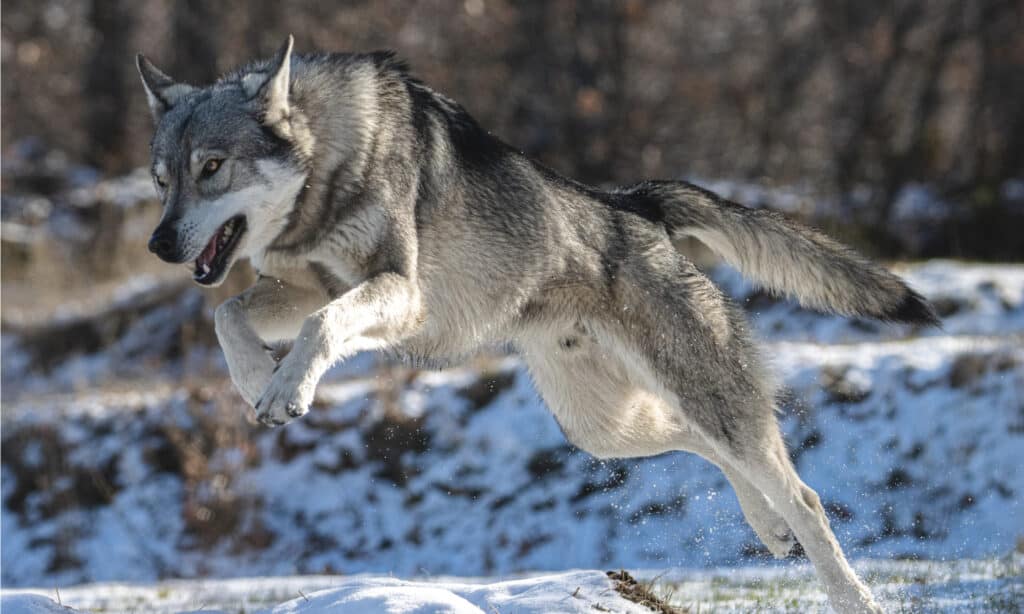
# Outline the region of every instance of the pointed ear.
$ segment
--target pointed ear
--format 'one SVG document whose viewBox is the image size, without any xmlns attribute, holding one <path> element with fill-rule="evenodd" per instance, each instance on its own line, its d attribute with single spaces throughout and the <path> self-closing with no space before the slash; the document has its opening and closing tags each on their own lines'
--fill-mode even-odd
<svg viewBox="0 0 1024 614">
<path fill-rule="evenodd" d="M 244 80 L 244 85 L 252 97 L 258 99 L 263 108 L 264 124 L 270 126 L 276 124 L 289 116 L 289 98 L 291 56 L 294 39 L 290 34 L 288 38 L 275 55 L 270 64 L 269 74 L 258 74 L 251 75 Z"/>
<path fill-rule="evenodd" d="M 170 77 L 158 69 L 143 54 L 138 54 L 136 58 L 136 65 L 146 92 L 151 113 L 155 121 L 159 122 L 163 115 L 186 95 L 196 89 L 190 85 L 177 83 Z"/>
</svg>

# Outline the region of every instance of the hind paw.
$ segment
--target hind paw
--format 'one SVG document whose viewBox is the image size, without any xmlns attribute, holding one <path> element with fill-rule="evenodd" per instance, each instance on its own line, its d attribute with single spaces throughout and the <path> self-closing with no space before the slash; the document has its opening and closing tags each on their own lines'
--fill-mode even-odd
<svg viewBox="0 0 1024 614">
<path fill-rule="evenodd" d="M 773 556 L 778 559 L 786 558 L 799 549 L 799 545 L 792 531 L 784 520 L 778 516 L 764 514 L 747 519 L 759 538 Z"/>
<path fill-rule="evenodd" d="M 786 558 L 793 553 L 795 548 L 799 545 L 794 534 L 784 522 L 773 527 L 766 539 L 762 538 L 765 544 L 768 549 L 776 559 L 782 559 Z"/>
</svg>

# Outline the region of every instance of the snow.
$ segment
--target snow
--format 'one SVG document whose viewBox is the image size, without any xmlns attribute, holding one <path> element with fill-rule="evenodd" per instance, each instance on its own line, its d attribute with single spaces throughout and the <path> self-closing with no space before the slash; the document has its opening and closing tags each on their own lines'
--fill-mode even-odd
<svg viewBox="0 0 1024 614">
<path fill-rule="evenodd" d="M 613 611 L 626 612 L 643 612 L 647 609 L 627 601 L 614 592 L 608 579 L 603 573 L 590 571 L 570 573 L 483 585 L 456 583 L 411 582 L 388 578 L 353 579 L 340 588 L 324 590 L 280 605 L 272 609 L 273 613 L 360 612 L 385 612 L 397 614 L 440 611 L 467 614 L 514 610 L 521 613 L 592 612 L 596 604 Z"/>
<path fill-rule="evenodd" d="M 932 612 L 974 614 L 990 612 L 1019 612 L 1024 600 L 1024 557 L 1017 555 L 996 559 L 947 561 L 894 561 L 876 560 L 855 562 L 854 566 L 861 577 L 869 584 L 876 599 L 886 612 Z M 658 589 L 673 595 L 672 604 L 689 607 L 691 611 L 736 612 L 799 612 L 803 613 L 830 612 L 826 598 L 810 564 L 785 566 L 636 571 L 638 577 L 654 581 Z"/>
<path fill-rule="evenodd" d="M 169 613 L 173 612 L 288 613 L 403 612 L 542 613 L 587 612 L 650 613 L 647 609 L 621 597 L 604 572 L 579 570 L 547 575 L 530 575 L 510 580 L 503 578 L 424 578 L 413 581 L 384 576 L 297 576 L 259 577 L 224 580 L 173 580 L 152 584 L 93 584 L 59 589 L 61 602 L 76 609 L 59 608 L 55 589 L 6 590 L 0 598 L 0 610 L 5 614 L 45 614 L 89 611 Z M 919 561 L 862 561 L 854 564 L 886 611 L 962 613 L 1016 612 L 1024 602 L 1024 555 L 994 559 L 945 562 Z M 682 568 L 637 570 L 634 575 L 672 605 L 694 612 L 828 612 L 827 600 L 809 564 L 779 566 L 749 566 L 707 569 Z"/>
<path fill-rule="evenodd" d="M 130 608 L 155 613 L 194 610 L 210 613 L 221 611 L 257 611 L 269 614 L 365 614 L 371 612 L 385 614 L 431 614 L 441 612 L 456 614 L 491 614 L 495 612 L 515 612 L 519 614 L 589 613 L 599 611 L 627 614 L 648 614 L 650 610 L 623 598 L 614 588 L 606 574 L 598 571 L 574 571 L 564 573 L 505 581 L 477 582 L 442 580 L 409 581 L 386 577 L 284 577 L 205 582 L 170 582 L 155 586 L 105 585 L 85 586 L 61 591 L 63 602 L 76 604 L 77 611 L 91 610 L 116 611 Z M 4 614 L 44 614 L 67 611 L 42 594 L 8 592 L 3 595 L 0 607 Z M 283 601 L 274 606 L 266 603 L 277 600 Z"/>
<path fill-rule="evenodd" d="M 0 597 L 0 612 L 7 614 L 55 614 L 73 612 L 77 611 L 63 606 L 44 596 L 31 594 L 5 594 Z"/>
</svg>

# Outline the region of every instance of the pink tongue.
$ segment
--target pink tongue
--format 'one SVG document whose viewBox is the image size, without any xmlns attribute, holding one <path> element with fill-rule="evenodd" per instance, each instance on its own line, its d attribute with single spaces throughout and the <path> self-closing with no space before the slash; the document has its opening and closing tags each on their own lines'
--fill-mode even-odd
<svg viewBox="0 0 1024 614">
<path fill-rule="evenodd" d="M 196 262 L 200 265 L 205 265 L 209 266 L 217 253 L 217 246 L 220 235 L 220 230 L 219 230 L 210 241 L 198 258 Z"/>
</svg>

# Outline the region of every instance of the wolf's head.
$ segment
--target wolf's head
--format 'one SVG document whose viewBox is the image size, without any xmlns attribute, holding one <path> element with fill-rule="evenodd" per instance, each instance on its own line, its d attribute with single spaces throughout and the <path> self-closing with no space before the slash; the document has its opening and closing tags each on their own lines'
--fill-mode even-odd
<svg viewBox="0 0 1024 614">
<path fill-rule="evenodd" d="M 165 211 L 150 240 L 148 248 L 162 259 L 174 263 L 194 263 L 193 279 L 201 285 L 219 285 L 238 257 L 246 257 L 265 249 L 284 227 L 305 181 L 311 144 L 300 113 L 294 113 L 289 101 L 292 36 L 269 62 L 259 63 L 205 88 L 175 82 L 140 54 L 137 64 L 157 128 L 152 142 L 152 176 Z"/>
</svg>

